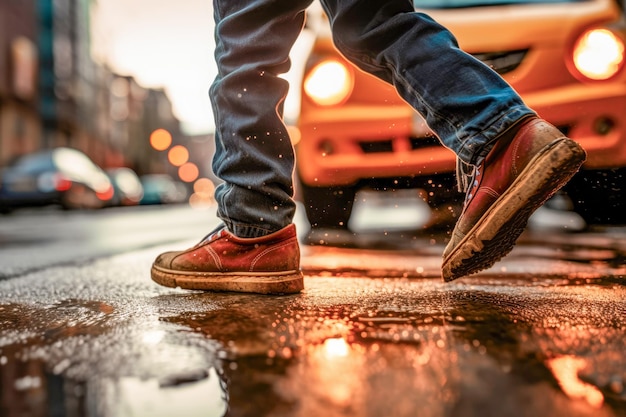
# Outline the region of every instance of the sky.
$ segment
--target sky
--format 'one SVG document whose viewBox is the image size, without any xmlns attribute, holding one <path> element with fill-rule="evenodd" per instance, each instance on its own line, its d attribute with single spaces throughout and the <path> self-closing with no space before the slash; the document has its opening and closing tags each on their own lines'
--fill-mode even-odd
<svg viewBox="0 0 626 417">
<path fill-rule="evenodd" d="M 107 64 L 116 72 L 122 75 L 131 75 L 145 88 L 164 88 L 174 105 L 174 112 L 188 132 L 200 134 L 214 130 L 208 90 L 216 72 L 213 56 L 214 49 L 212 0 L 180 0 L 175 2 L 171 0 L 98 0 L 93 13 L 93 52 L 96 62 Z"/>
<path fill-rule="evenodd" d="M 217 71 L 213 55 L 215 46 L 212 0 L 101 0 L 97 0 L 93 13 L 92 30 L 93 54 L 96 61 L 108 65 L 119 74 L 132 76 L 145 88 L 164 88 L 173 103 L 175 115 L 181 120 L 184 130 L 190 134 L 203 134 L 215 131 L 208 91 Z M 299 112 L 299 87 L 306 57 L 314 39 L 312 32 L 305 31 L 292 48 L 292 64 L 290 72 L 282 76 L 290 82 L 290 93 L 285 103 L 285 120 L 295 120 Z"/>
</svg>

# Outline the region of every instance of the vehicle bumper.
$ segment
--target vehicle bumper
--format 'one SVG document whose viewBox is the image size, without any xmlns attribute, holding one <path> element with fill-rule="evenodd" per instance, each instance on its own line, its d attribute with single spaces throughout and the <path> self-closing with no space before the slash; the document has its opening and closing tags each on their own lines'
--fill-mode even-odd
<svg viewBox="0 0 626 417">
<path fill-rule="evenodd" d="M 427 175 L 452 171 L 455 165 L 455 156 L 451 151 L 438 144 L 434 138 L 421 140 L 417 137 L 429 132 L 420 126 L 416 133 L 415 112 L 405 104 L 396 106 L 353 106 L 318 110 L 309 113 L 310 119 L 302 119 L 299 126 L 301 139 L 296 148 L 300 180 L 311 186 L 348 185 L 365 178 L 383 178 Z"/>
<path fill-rule="evenodd" d="M 572 139 L 576 140 L 587 152 L 587 160 L 583 168 L 590 169 L 617 168 L 626 166 L 626 84 L 615 84 L 579 85 L 573 87 L 542 91 L 538 93 L 524 95 L 524 98 L 530 107 L 537 111 L 539 115 L 560 128 Z"/>
<path fill-rule="evenodd" d="M 302 113 L 299 125 L 301 139 L 297 146 L 299 176 L 302 181 L 313 186 L 350 185 L 362 179 L 433 175 L 454 172 L 455 157 L 452 152 L 432 140 L 420 142 L 420 137 L 428 131 L 420 124 L 420 119 L 408 105 L 363 105 L 311 110 Z M 626 91 L 626 85 L 615 83 L 580 84 L 523 95 L 525 102 L 541 116 L 563 130 L 568 136 L 581 144 L 588 154 L 584 169 L 616 168 L 626 166 Z M 372 150 L 364 150 L 373 143 Z"/>
</svg>

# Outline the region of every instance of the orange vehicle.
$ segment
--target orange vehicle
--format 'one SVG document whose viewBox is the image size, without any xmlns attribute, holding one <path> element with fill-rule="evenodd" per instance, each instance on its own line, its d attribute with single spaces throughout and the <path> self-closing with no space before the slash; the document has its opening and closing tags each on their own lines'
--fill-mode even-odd
<svg viewBox="0 0 626 417">
<path fill-rule="evenodd" d="M 431 16 L 451 30 L 464 50 L 480 59 L 501 74 L 520 94 L 527 104 L 586 149 L 588 157 L 583 169 L 566 188 L 575 210 L 588 222 L 626 223 L 625 169 L 626 165 L 626 76 L 625 59 L 626 25 L 622 8 L 615 0 L 416 0 L 419 10 Z M 454 177 L 455 155 L 442 146 L 421 117 L 400 98 L 392 87 L 350 65 L 334 47 L 325 25 L 317 25 L 315 38 L 302 81 L 299 119 L 296 126 L 299 131 L 297 174 L 311 227 L 347 228 L 355 192 L 365 187 L 377 189 L 420 188 L 438 199 L 429 201 L 432 206 L 464 199 L 456 190 Z"/>
</svg>

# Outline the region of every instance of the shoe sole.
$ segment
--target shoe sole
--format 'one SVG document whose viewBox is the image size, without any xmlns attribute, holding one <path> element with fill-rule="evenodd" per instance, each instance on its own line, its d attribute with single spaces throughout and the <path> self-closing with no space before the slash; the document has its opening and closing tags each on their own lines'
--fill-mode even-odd
<svg viewBox="0 0 626 417">
<path fill-rule="evenodd" d="M 470 231 L 447 257 L 442 264 L 442 274 L 444 281 L 448 282 L 489 268 L 512 250 L 518 238 L 524 231 L 531 215 L 572 178 L 585 160 L 585 151 L 575 142 L 567 138 L 560 138 L 544 147 L 529 163 L 523 172 L 478 221 Z"/>
<path fill-rule="evenodd" d="M 236 292 L 266 294 L 293 294 L 304 290 L 303 274 L 299 271 L 293 271 L 270 273 L 217 273 L 189 272 L 183 273 L 153 265 L 151 271 L 151 279 L 160 285 L 168 287 L 195 290 L 223 292 Z"/>
</svg>

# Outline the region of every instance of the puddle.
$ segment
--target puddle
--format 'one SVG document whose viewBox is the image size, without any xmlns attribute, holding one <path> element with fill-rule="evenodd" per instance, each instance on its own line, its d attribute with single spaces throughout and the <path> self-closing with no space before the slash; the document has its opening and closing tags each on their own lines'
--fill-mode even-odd
<svg viewBox="0 0 626 417">
<path fill-rule="evenodd" d="M 223 417 L 229 404 L 223 378 L 215 368 L 207 369 L 200 380 L 163 386 L 163 382 L 153 378 L 143 379 L 135 377 L 103 378 L 94 377 L 83 381 L 79 381 L 48 372 L 43 361 L 31 361 L 25 362 L 11 361 L 0 366 L 0 415 L 8 417 L 39 416 L 145 417 L 168 417 L 178 415 L 188 417 Z"/>
<path fill-rule="evenodd" d="M 267 297 L 245 294 L 217 294 L 168 291 L 131 303 L 104 302 L 74 298 L 43 303 L 0 305 L 0 415 L 115 417 L 183 415 L 188 416 L 360 416 L 381 415 L 410 416 L 418 414 L 433 417 L 484 415 L 533 415 L 610 417 L 626 411 L 626 359 L 624 287 L 537 285 L 514 287 L 482 280 L 446 285 L 429 281 L 310 277 L 304 294 L 284 297 Z"/>
<path fill-rule="evenodd" d="M 225 382 L 215 369 L 211 368 L 206 372 L 205 376 L 198 381 L 163 386 L 163 381 L 152 379 L 143 380 L 135 377 L 125 377 L 117 379 L 105 379 L 93 384 L 87 391 L 86 403 L 96 403 L 98 408 L 97 416 L 106 417 L 116 417 L 120 416 L 137 417 L 149 416 L 154 417 L 170 417 L 174 416 L 197 417 L 220 417 L 224 416 L 228 407 L 228 401 Z"/>
</svg>

